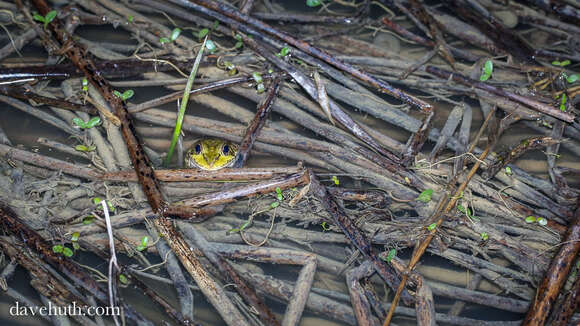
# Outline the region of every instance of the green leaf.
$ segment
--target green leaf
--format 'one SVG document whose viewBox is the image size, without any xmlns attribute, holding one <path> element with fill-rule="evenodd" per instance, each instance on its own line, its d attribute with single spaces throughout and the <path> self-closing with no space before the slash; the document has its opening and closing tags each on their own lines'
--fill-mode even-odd
<svg viewBox="0 0 580 326">
<path fill-rule="evenodd" d="M 543 217 L 539 217 L 538 219 L 537 217 L 537 222 L 539 225 L 546 226 L 548 223 L 547 219 Z"/>
<path fill-rule="evenodd" d="M 143 236 L 141 239 L 141 245 L 146 247 L 148 243 L 148 238 L 147 236 Z"/>
<path fill-rule="evenodd" d="M 234 37 L 236 40 L 241 41 L 243 40 L 242 36 L 240 34 L 236 34 Z"/>
<path fill-rule="evenodd" d="M 567 111 L 566 110 L 566 94 L 564 93 L 563 92 L 561 100 L 560 109 L 563 112 Z"/>
<path fill-rule="evenodd" d="M 84 225 L 88 225 L 92 223 L 93 223 L 94 219 L 94 217 L 92 216 L 85 216 L 87 217 L 83 218 L 82 224 Z"/>
<path fill-rule="evenodd" d="M 482 232 L 480 235 L 481 239 L 485 241 L 487 241 L 489 238 L 489 236 L 487 232 Z"/>
<path fill-rule="evenodd" d="M 128 285 L 128 280 L 126 276 L 124 274 L 120 274 L 119 276 L 119 280 L 121 283 L 126 285 L 127 283 Z"/>
<path fill-rule="evenodd" d="M 90 119 L 86 124 L 85 128 L 91 128 L 96 126 L 100 124 L 101 122 L 100 116 L 99 118 L 98 116 Z"/>
<path fill-rule="evenodd" d="M 134 19 L 135 18 L 131 15 L 128 16 L 128 21 L 129 23 L 133 23 Z"/>
<path fill-rule="evenodd" d="M 321 224 L 321 226 L 323 230 L 324 231 L 328 231 L 331 229 L 327 226 L 327 222 L 323 221 Z"/>
<path fill-rule="evenodd" d="M 172 41 L 169 38 L 163 37 L 159 39 L 159 42 L 162 44 L 169 43 Z"/>
<path fill-rule="evenodd" d="M 114 90 L 113 93 L 114 95 L 120 98 L 122 98 L 122 93 L 118 92 L 120 91 Z"/>
<path fill-rule="evenodd" d="M 205 37 L 209 33 L 209 29 L 207 28 L 203 28 L 203 29 L 199 31 L 198 36 L 199 39 L 201 39 Z"/>
<path fill-rule="evenodd" d="M 54 245 L 52 248 L 53 252 L 56 253 L 62 253 L 63 251 L 63 246 L 61 245 Z"/>
<path fill-rule="evenodd" d="M 484 65 L 483 68 L 483 72 L 481 76 L 480 77 L 480 81 L 486 81 L 491 77 L 493 70 L 493 61 L 489 60 L 487 60 Z"/>
<path fill-rule="evenodd" d="M 263 83 L 261 83 L 257 85 L 257 93 L 260 94 L 264 92 L 265 92 L 265 87 Z"/>
<path fill-rule="evenodd" d="M 529 216 L 525 218 L 525 222 L 528 223 L 533 223 L 537 221 L 537 218 L 534 216 Z"/>
<path fill-rule="evenodd" d="M 75 242 L 79 240 L 80 234 L 79 232 L 74 232 L 71 237 L 71 241 Z"/>
<path fill-rule="evenodd" d="M 570 83 L 570 84 L 575 82 L 579 80 L 580 79 L 580 75 L 576 74 L 573 74 L 571 75 L 566 78 L 568 83 Z"/>
<path fill-rule="evenodd" d="M 253 78 L 257 84 L 259 84 L 263 83 L 263 80 L 261 74 L 258 72 L 253 72 L 252 75 Z"/>
<path fill-rule="evenodd" d="M 560 66 L 561 64 L 561 62 L 557 60 L 556 60 L 552 62 L 552 65 Z"/>
<path fill-rule="evenodd" d="M 174 28 L 171 33 L 170 37 L 171 41 L 175 41 L 178 38 L 182 31 L 180 28 Z"/>
<path fill-rule="evenodd" d="M 45 21 L 45 17 L 40 15 L 41 14 L 36 13 L 33 15 L 33 19 L 37 21 L 42 22 L 44 23 Z"/>
<path fill-rule="evenodd" d="M 426 228 L 430 231 L 432 231 L 437 227 L 437 223 L 433 223 L 431 224 Z"/>
<path fill-rule="evenodd" d="M 72 245 L 74 250 L 79 250 L 80 248 L 80 244 L 79 246 L 78 242 L 72 242 Z"/>
<path fill-rule="evenodd" d="M 140 251 L 144 251 L 146 248 L 145 246 L 139 245 L 140 246 L 136 247 L 136 250 L 142 252 Z"/>
<path fill-rule="evenodd" d="M 206 47 L 210 53 L 213 53 L 217 51 L 217 48 L 214 42 L 210 40 L 207 40 L 206 45 Z"/>
<path fill-rule="evenodd" d="M 64 247 L 62 252 L 64 256 L 68 257 L 72 257 L 74 255 L 74 251 L 68 247 Z"/>
<path fill-rule="evenodd" d="M 101 204 L 99 203 L 103 200 L 99 197 L 94 197 L 92 200 L 93 204 L 96 205 Z"/>
<path fill-rule="evenodd" d="M 392 260 L 396 255 L 396 249 L 392 248 L 394 249 L 389 250 L 388 254 L 384 259 L 384 261 L 389 262 L 393 261 Z"/>
<path fill-rule="evenodd" d="M 279 201 L 278 201 L 271 203 L 270 206 L 272 209 L 275 208 L 276 208 L 280 205 Z"/>
<path fill-rule="evenodd" d="M 125 101 L 129 99 L 134 96 L 134 91 L 131 89 L 124 91 L 123 94 L 122 93 L 121 98 Z"/>
<path fill-rule="evenodd" d="M 82 119 L 77 117 L 72 119 L 73 124 L 82 129 L 86 128 L 86 124 Z"/>
<path fill-rule="evenodd" d="M 287 56 L 290 52 L 290 48 L 288 47 L 283 47 L 280 51 L 280 55 L 283 57 Z"/>
<path fill-rule="evenodd" d="M 243 42 L 241 41 L 239 41 L 235 43 L 234 48 L 234 49 L 238 49 L 242 47 L 243 46 Z"/>
<path fill-rule="evenodd" d="M 505 170 L 506 175 L 512 175 L 512 171 L 510 167 L 508 165 L 507 167 L 506 165 Z"/>
<path fill-rule="evenodd" d="M 218 28 L 220 22 L 217 20 L 215 20 L 213 25 L 212 28 L 213 30 L 217 29 L 217 26 Z"/>
<path fill-rule="evenodd" d="M 562 67 L 569 65 L 571 62 L 570 60 L 565 60 L 561 62 L 560 65 Z"/>
<path fill-rule="evenodd" d="M 316 7 L 321 5 L 321 1 L 319 0 L 306 0 L 306 5 L 310 7 Z"/>
<path fill-rule="evenodd" d="M 430 202 L 431 201 L 431 197 L 433 193 L 433 190 L 431 189 L 426 189 L 418 196 L 416 200 L 419 201 L 426 203 Z"/>
<path fill-rule="evenodd" d="M 335 175 L 333 175 L 331 179 L 337 186 L 340 185 L 340 182 L 337 176 Z"/>
<path fill-rule="evenodd" d="M 45 25 L 46 25 L 54 20 L 58 14 L 59 13 L 55 10 L 53 10 L 49 12 L 45 15 Z"/>
</svg>

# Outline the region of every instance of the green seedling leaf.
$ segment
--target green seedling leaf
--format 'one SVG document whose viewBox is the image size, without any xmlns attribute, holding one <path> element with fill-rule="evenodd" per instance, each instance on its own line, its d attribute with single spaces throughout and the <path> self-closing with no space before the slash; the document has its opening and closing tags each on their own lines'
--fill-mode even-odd
<svg viewBox="0 0 580 326">
<path fill-rule="evenodd" d="M 85 128 L 92 128 L 100 124 L 101 122 L 101 120 L 99 116 L 91 118 L 87 123 L 86 122 Z"/>
<path fill-rule="evenodd" d="M 207 40 L 206 45 L 206 47 L 211 54 L 212 52 L 212 54 L 217 51 L 217 48 L 214 42 L 210 40 Z"/>
<path fill-rule="evenodd" d="M 86 123 L 80 118 L 73 118 L 72 121 L 74 125 L 82 129 L 86 128 Z"/>
<path fill-rule="evenodd" d="M 146 247 L 148 244 L 148 238 L 147 236 L 143 236 L 141 239 L 141 245 Z"/>
<path fill-rule="evenodd" d="M 136 250 L 142 252 L 140 251 L 144 251 L 146 248 L 145 246 L 139 245 L 140 246 L 136 247 Z"/>
<path fill-rule="evenodd" d="M 182 31 L 180 28 L 174 28 L 171 33 L 170 37 L 171 41 L 175 41 L 178 38 Z"/>
<path fill-rule="evenodd" d="M 88 90 L 88 80 L 85 78 L 83 78 L 82 81 L 82 90 L 85 92 L 89 91 Z"/>
<path fill-rule="evenodd" d="M 280 50 L 279 55 L 280 57 L 284 57 L 288 55 L 290 52 L 290 48 L 288 47 L 284 47 Z"/>
<path fill-rule="evenodd" d="M 71 237 L 71 241 L 75 242 L 79 240 L 80 234 L 79 232 L 74 232 Z"/>
<path fill-rule="evenodd" d="M 234 46 L 234 49 L 238 49 L 242 47 L 243 46 L 243 42 L 241 41 L 237 41 Z"/>
<path fill-rule="evenodd" d="M 571 84 L 579 80 L 580 80 L 580 75 L 576 74 L 573 74 L 567 77 L 566 78 L 567 82 Z"/>
<path fill-rule="evenodd" d="M 333 175 L 331 179 L 332 179 L 332 180 L 337 186 L 340 185 L 340 182 L 337 176 Z"/>
<path fill-rule="evenodd" d="M 169 43 L 172 41 L 169 38 L 163 37 L 159 39 L 159 42 L 162 44 Z"/>
<path fill-rule="evenodd" d="M 121 96 L 122 100 L 126 101 L 127 100 L 134 96 L 134 91 L 131 89 L 124 91 L 123 94 Z"/>
<path fill-rule="evenodd" d="M 552 65 L 560 66 L 561 64 L 561 62 L 557 60 L 556 60 L 552 62 Z"/>
<path fill-rule="evenodd" d="M 199 39 L 201 39 L 205 37 L 209 33 L 209 29 L 207 28 L 203 28 L 203 29 L 199 31 L 198 36 Z"/>
<path fill-rule="evenodd" d="M 280 187 L 276 187 L 277 199 L 280 201 L 284 200 L 283 199 L 283 197 L 282 192 Z"/>
<path fill-rule="evenodd" d="M 44 23 L 45 21 L 45 17 L 40 15 L 41 14 L 35 13 L 34 12 L 33 18 L 34 20 Z"/>
<path fill-rule="evenodd" d="M 46 14 L 44 24 L 45 22 L 45 29 L 47 25 L 55 19 L 58 14 L 58 12 L 56 10 L 52 10 Z"/>
<path fill-rule="evenodd" d="M 75 148 L 75 150 L 82 152 L 91 152 L 95 150 L 96 150 L 96 146 L 92 145 L 87 147 L 88 146 L 82 145 L 76 145 Z"/>
<path fill-rule="evenodd" d="M 482 232 L 480 235 L 481 239 L 485 241 L 487 241 L 489 238 L 489 236 L 487 232 Z"/>
<path fill-rule="evenodd" d="M 321 1 L 319 0 L 306 0 L 306 5 L 310 7 L 316 7 L 321 5 Z"/>
<path fill-rule="evenodd" d="M 74 250 L 79 250 L 80 248 L 80 244 L 79 246 L 78 242 L 72 242 L 72 245 Z"/>
<path fill-rule="evenodd" d="M 565 60 L 561 62 L 560 65 L 562 67 L 569 65 L 571 63 L 570 60 Z"/>
<path fill-rule="evenodd" d="M 330 229 L 327 225 L 327 224 L 324 220 L 321 224 L 321 226 L 324 232 L 325 231 L 329 231 Z"/>
<path fill-rule="evenodd" d="M 56 253 L 62 253 L 63 251 L 63 246 L 61 245 L 54 245 L 52 248 L 53 252 Z"/>
<path fill-rule="evenodd" d="M 566 95 L 567 94 L 563 93 L 561 98 L 560 109 L 563 112 L 567 111 L 566 110 Z"/>
<path fill-rule="evenodd" d="M 431 197 L 433 193 L 433 190 L 431 189 L 426 189 L 418 196 L 416 200 L 419 201 L 426 203 L 430 202 L 431 201 Z"/>
<path fill-rule="evenodd" d="M 64 247 L 62 252 L 64 256 L 68 257 L 72 257 L 74 255 L 74 251 L 68 247 Z"/>
<path fill-rule="evenodd" d="M 510 167 L 508 165 L 507 167 L 506 165 L 505 170 L 506 175 L 510 176 L 512 175 L 512 171 Z"/>
<path fill-rule="evenodd" d="M 85 216 L 87 217 L 83 218 L 82 224 L 84 225 L 88 225 L 94 222 L 94 217 L 92 216 Z"/>
<path fill-rule="evenodd" d="M 99 203 L 103 200 L 99 197 L 94 197 L 92 200 L 93 204 L 96 205 L 101 204 Z"/>
<path fill-rule="evenodd" d="M 433 223 L 431 224 L 426 228 L 430 231 L 432 231 L 437 227 L 437 223 Z"/>
<path fill-rule="evenodd" d="M 128 16 L 128 21 L 129 23 L 133 23 L 134 19 L 135 18 L 131 15 Z"/>
<path fill-rule="evenodd" d="M 251 74 L 253 75 L 252 76 L 256 83 L 259 84 L 263 83 L 263 80 L 261 74 L 259 72 L 255 72 Z"/>
<path fill-rule="evenodd" d="M 537 223 L 542 226 L 546 226 L 548 223 L 547 219 L 543 217 L 539 217 L 538 219 L 537 217 Z"/>
<path fill-rule="evenodd" d="M 392 248 L 394 249 L 389 250 L 388 254 L 387 255 L 384 259 L 384 261 L 389 262 L 393 261 L 392 260 L 396 255 L 396 249 Z"/>
<path fill-rule="evenodd" d="M 265 87 L 263 83 L 261 83 L 257 85 L 257 93 L 260 94 L 265 92 Z"/>
<path fill-rule="evenodd" d="M 480 77 L 480 81 L 486 81 L 491 77 L 493 70 L 493 61 L 489 60 L 487 60 L 484 65 L 483 68 L 483 72 L 481 76 Z"/>
<path fill-rule="evenodd" d="M 127 285 L 128 284 L 128 280 L 126 276 L 124 274 L 120 274 L 119 277 L 119 281 L 123 284 Z"/>
<path fill-rule="evenodd" d="M 525 218 L 525 222 L 528 223 L 533 223 L 537 221 L 537 218 L 534 216 L 529 216 Z"/>
<path fill-rule="evenodd" d="M 113 93 L 114 95 L 120 98 L 122 98 L 122 93 L 118 92 L 120 91 L 114 90 Z"/>
<path fill-rule="evenodd" d="M 280 202 L 278 201 L 271 203 L 270 206 L 272 209 L 277 208 L 280 204 Z"/>
</svg>

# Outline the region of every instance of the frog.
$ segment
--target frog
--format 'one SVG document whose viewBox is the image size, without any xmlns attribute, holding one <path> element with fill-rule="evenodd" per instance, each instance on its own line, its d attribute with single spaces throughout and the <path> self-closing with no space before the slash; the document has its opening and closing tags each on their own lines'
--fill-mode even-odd
<svg viewBox="0 0 580 326">
<path fill-rule="evenodd" d="M 194 141 L 194 142 L 187 152 L 184 159 L 186 168 L 209 170 L 217 170 L 230 167 L 234 164 L 238 149 L 238 145 L 224 139 L 212 138 L 203 138 Z"/>
</svg>

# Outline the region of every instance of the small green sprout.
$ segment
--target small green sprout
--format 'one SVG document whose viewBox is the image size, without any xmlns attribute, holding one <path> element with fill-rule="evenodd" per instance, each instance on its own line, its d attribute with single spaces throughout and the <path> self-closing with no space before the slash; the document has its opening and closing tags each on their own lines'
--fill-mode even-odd
<svg viewBox="0 0 580 326">
<path fill-rule="evenodd" d="M 147 247 L 149 238 L 147 236 L 143 236 L 141 239 L 141 244 L 136 248 L 138 251 L 142 251 L 146 249 Z"/>
<path fill-rule="evenodd" d="M 171 33 L 170 35 L 170 39 L 172 42 L 176 40 L 178 38 L 182 31 L 180 28 L 174 28 Z"/>
<path fill-rule="evenodd" d="M 100 124 L 102 122 L 101 121 L 100 117 L 93 117 L 86 122 L 80 118 L 73 118 L 72 123 L 77 127 L 81 129 L 89 129 L 94 127 Z"/>
<path fill-rule="evenodd" d="M 566 76 L 566 78 L 567 82 L 571 84 L 579 80 L 580 80 L 580 75 L 578 74 L 573 74 L 569 76 Z"/>
<path fill-rule="evenodd" d="M 257 84 L 263 83 L 263 80 L 261 74 L 258 72 L 254 72 L 253 71 L 252 76 L 254 80 Z"/>
<path fill-rule="evenodd" d="M 321 1 L 319 0 L 306 0 L 306 5 L 310 7 L 316 7 L 321 5 Z"/>
<path fill-rule="evenodd" d="M 284 200 L 283 199 L 283 197 L 282 192 L 280 187 L 276 187 L 277 199 L 280 201 Z"/>
<path fill-rule="evenodd" d="M 506 175 L 510 176 L 512 175 L 512 171 L 510 167 L 508 165 L 507 167 L 506 165 L 505 170 Z"/>
<path fill-rule="evenodd" d="M 80 144 L 75 146 L 75 150 L 76 150 L 80 152 L 91 152 L 95 150 L 96 148 L 96 146 L 92 145 L 91 146 L 87 146 Z"/>
<path fill-rule="evenodd" d="M 114 95 L 120 98 L 124 101 L 128 100 L 129 99 L 134 96 L 134 92 L 132 89 L 128 89 L 130 90 L 127 90 L 122 93 L 116 90 L 113 91 Z"/>
<path fill-rule="evenodd" d="M 74 232 L 71 237 L 71 241 L 76 242 L 79 240 L 80 234 L 79 232 Z"/>
<path fill-rule="evenodd" d="M 437 223 L 433 223 L 431 224 L 426 228 L 430 231 L 432 231 L 436 229 L 437 225 Z"/>
<path fill-rule="evenodd" d="M 528 223 L 535 223 L 537 220 L 538 219 L 534 216 L 529 216 L 525 218 L 525 222 Z"/>
<path fill-rule="evenodd" d="M 101 203 L 102 199 L 99 197 L 94 197 L 92 200 L 92 201 L 94 205 L 98 205 Z M 114 212 L 115 211 L 115 207 L 112 205 L 110 201 L 106 201 L 106 203 L 110 212 Z M 99 209 L 103 209 L 101 208 L 103 207 L 99 206 Z"/>
<path fill-rule="evenodd" d="M 282 48 L 279 53 L 276 54 L 277 57 L 283 57 L 287 56 L 290 52 L 290 48 L 286 46 Z"/>
<path fill-rule="evenodd" d="M 560 109 L 563 112 L 567 111 L 566 110 L 566 95 L 567 94 L 563 93 L 561 98 Z"/>
<path fill-rule="evenodd" d="M 337 176 L 335 175 L 333 175 L 331 179 L 334 183 L 334 184 L 338 186 L 339 184 L 340 186 L 340 182 Z"/>
<path fill-rule="evenodd" d="M 126 276 L 123 274 L 119 274 L 119 280 L 122 284 L 126 285 L 128 284 L 128 280 Z"/>
<path fill-rule="evenodd" d="M 257 88 L 257 93 L 260 94 L 265 92 L 265 87 L 263 83 L 259 84 L 258 83 L 256 90 Z"/>
<path fill-rule="evenodd" d="M 270 204 L 270 208 L 274 209 L 275 208 L 279 207 L 280 203 L 279 201 L 276 201 Z"/>
<path fill-rule="evenodd" d="M 548 223 L 547 219 L 543 217 L 539 217 L 538 219 L 537 217 L 537 223 L 542 226 L 546 226 Z"/>
<path fill-rule="evenodd" d="M 430 202 L 431 201 L 431 197 L 433 193 L 433 189 L 426 189 L 418 196 L 416 200 L 419 201 L 426 203 Z"/>
<path fill-rule="evenodd" d="M 325 221 L 324 220 L 321 224 L 321 226 L 324 232 L 325 231 L 329 231 L 330 229 Z"/>
<path fill-rule="evenodd" d="M 493 70 L 493 61 L 489 60 L 487 60 L 484 65 L 482 74 L 480 77 L 480 81 L 486 81 L 491 77 Z"/>
<path fill-rule="evenodd" d="M 62 253 L 64 248 L 62 245 L 54 245 L 52 248 L 53 252 L 56 253 Z"/>
<path fill-rule="evenodd" d="M 489 236 L 487 232 L 484 232 L 480 233 L 480 236 L 483 241 L 487 241 L 489 238 Z"/>
<path fill-rule="evenodd" d="M 275 71 L 271 68 L 269 68 L 267 72 L 270 74 L 271 74 Z"/>
<path fill-rule="evenodd" d="M 133 23 L 134 21 L 134 16 L 130 15 L 127 17 L 127 19 L 129 23 Z"/>
<path fill-rule="evenodd" d="M 199 31 L 198 36 L 199 39 L 203 39 L 207 34 L 208 36 L 209 30 L 208 28 L 204 28 Z"/>
<path fill-rule="evenodd" d="M 237 41 L 234 46 L 234 49 L 237 49 L 242 47 L 243 45 L 242 36 L 240 34 L 236 34 L 235 37 L 235 38 Z"/>
<path fill-rule="evenodd" d="M 49 23 L 50 23 L 55 19 L 58 14 L 59 13 L 55 10 L 51 10 L 53 11 L 48 12 L 44 17 L 37 13 L 34 14 L 33 17 L 34 20 L 44 23 L 44 29 L 46 29 Z"/>
<path fill-rule="evenodd" d="M 563 67 L 569 65 L 571 63 L 570 60 L 566 60 L 559 62 L 561 61 L 555 60 L 557 61 L 553 61 L 552 64 L 558 66 Z"/>
<path fill-rule="evenodd" d="M 62 252 L 64 256 L 68 257 L 72 257 L 74 255 L 74 251 L 68 247 L 64 247 Z"/>
<path fill-rule="evenodd" d="M 82 224 L 84 225 L 88 225 L 94 222 L 94 216 L 87 216 L 83 218 Z"/>
<path fill-rule="evenodd" d="M 386 257 L 383 258 L 383 260 L 387 262 L 391 262 L 394 257 L 395 259 L 396 253 L 396 249 L 392 248 L 394 249 L 390 249 Z"/>
<path fill-rule="evenodd" d="M 87 92 L 88 92 L 88 82 L 87 78 L 83 78 L 82 81 L 82 91 Z"/>
<path fill-rule="evenodd" d="M 217 51 L 217 47 L 213 41 L 209 40 L 207 40 L 206 44 L 206 48 L 207 48 L 209 52 L 213 54 L 214 53 Z"/>
<path fill-rule="evenodd" d="M 237 69 L 235 65 L 231 62 L 229 61 L 225 61 L 224 64 L 225 67 L 228 72 L 229 75 L 232 76 L 236 74 L 237 74 Z"/>
<path fill-rule="evenodd" d="M 160 43 L 163 44 L 169 43 L 171 42 L 169 38 L 163 37 L 162 36 L 159 40 Z"/>
<path fill-rule="evenodd" d="M 406 175 L 404 179 L 407 184 L 411 184 L 411 181 L 410 180 Z"/>
<path fill-rule="evenodd" d="M 250 225 L 250 221 L 246 221 L 241 227 L 228 230 L 228 231 L 225 233 L 229 235 L 230 234 L 240 232 L 242 231 Z"/>
</svg>

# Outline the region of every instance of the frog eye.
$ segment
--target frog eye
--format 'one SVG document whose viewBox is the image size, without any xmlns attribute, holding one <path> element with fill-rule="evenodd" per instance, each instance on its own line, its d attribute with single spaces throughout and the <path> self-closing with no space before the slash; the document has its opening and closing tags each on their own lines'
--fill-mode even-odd
<svg viewBox="0 0 580 326">
<path fill-rule="evenodd" d="M 224 155 L 228 155 L 230 150 L 229 145 L 224 145 L 222 149 L 222 151 Z"/>
<path fill-rule="evenodd" d="M 201 152 L 201 146 L 200 144 L 196 144 L 194 149 L 195 149 L 196 154 L 199 155 Z"/>
</svg>

